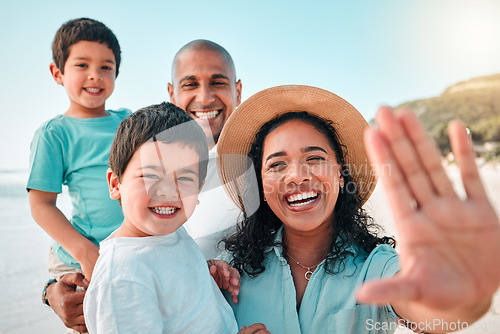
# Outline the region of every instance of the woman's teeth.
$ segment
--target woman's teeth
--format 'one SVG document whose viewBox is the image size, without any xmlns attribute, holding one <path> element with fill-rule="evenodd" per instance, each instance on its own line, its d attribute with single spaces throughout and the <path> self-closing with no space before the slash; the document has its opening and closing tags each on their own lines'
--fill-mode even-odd
<svg viewBox="0 0 500 334">
<path fill-rule="evenodd" d="M 309 191 L 311 192 L 307 192 L 296 194 L 290 195 L 287 199 L 288 204 L 291 206 L 295 207 L 305 205 L 310 203 L 317 199 L 318 195 L 316 191 Z"/>
</svg>

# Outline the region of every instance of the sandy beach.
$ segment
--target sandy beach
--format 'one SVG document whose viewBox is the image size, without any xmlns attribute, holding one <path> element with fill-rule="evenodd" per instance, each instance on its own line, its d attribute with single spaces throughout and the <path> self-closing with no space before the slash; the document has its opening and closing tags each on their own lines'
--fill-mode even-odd
<svg viewBox="0 0 500 334">
<path fill-rule="evenodd" d="M 0 334 L 49 333 L 64 333 L 64 326 L 50 308 L 42 304 L 40 299 L 42 286 L 48 278 L 46 267 L 46 255 L 49 245 L 50 239 L 32 220 L 29 210 L 28 201 L 24 185 L 26 178 L 26 172 L 12 173 L 0 173 L 0 244 L 2 248 L 0 254 L 0 284 L 2 291 L 0 302 Z M 384 197 L 382 187 L 378 185 L 371 199 L 367 204 L 367 208 L 378 222 L 384 226 L 389 233 L 397 236 L 394 226 L 394 222 Z M 460 333 L 500 333 L 500 292 L 498 292 L 490 311 L 479 321 Z M 482 178 L 489 196 L 498 214 L 500 214 L 500 165 L 487 164 L 480 168 Z M 459 185 L 460 176 L 456 165 L 447 166 L 447 171 L 456 186 L 457 193 L 463 194 L 463 190 Z M 68 207 L 67 199 L 62 198 L 60 204 L 64 207 Z M 397 333 L 413 333 L 405 329 L 398 329 Z"/>
</svg>

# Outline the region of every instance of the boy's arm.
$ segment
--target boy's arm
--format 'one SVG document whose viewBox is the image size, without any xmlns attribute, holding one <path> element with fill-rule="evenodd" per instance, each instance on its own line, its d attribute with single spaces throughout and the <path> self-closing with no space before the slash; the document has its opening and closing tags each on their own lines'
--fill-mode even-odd
<svg viewBox="0 0 500 334">
<path fill-rule="evenodd" d="M 99 248 L 77 231 L 71 224 L 61 211 L 56 207 L 57 193 L 48 192 L 32 189 L 29 192 L 29 199 L 32 215 L 35 221 L 57 242 L 80 263 L 83 272 L 86 278 L 90 281 L 93 269 L 99 254 Z"/>
</svg>

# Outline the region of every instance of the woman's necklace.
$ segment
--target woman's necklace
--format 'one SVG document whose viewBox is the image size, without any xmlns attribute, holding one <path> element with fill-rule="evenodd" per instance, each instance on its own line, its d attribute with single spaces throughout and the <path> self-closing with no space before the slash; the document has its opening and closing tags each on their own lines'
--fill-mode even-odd
<svg viewBox="0 0 500 334">
<path fill-rule="evenodd" d="M 323 262 L 323 260 L 315 266 L 307 267 L 301 264 L 290 255 L 288 253 L 287 256 L 291 259 L 298 265 L 307 270 L 304 276 L 307 281 L 309 281 L 313 273 L 313 271 L 311 271 L 317 267 L 317 266 Z"/>
</svg>

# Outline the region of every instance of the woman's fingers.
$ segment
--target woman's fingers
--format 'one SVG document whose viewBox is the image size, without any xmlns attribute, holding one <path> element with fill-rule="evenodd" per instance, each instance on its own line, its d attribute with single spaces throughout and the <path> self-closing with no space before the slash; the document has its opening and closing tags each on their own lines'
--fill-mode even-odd
<svg viewBox="0 0 500 334">
<path fill-rule="evenodd" d="M 449 125 L 449 133 L 452 150 L 458 162 L 461 172 L 462 179 L 467 196 L 472 200 L 487 201 L 487 196 L 481 181 L 475 160 L 475 156 L 469 136 L 463 124 L 458 121 L 452 121 Z"/>
<path fill-rule="evenodd" d="M 456 196 L 454 189 L 442 165 L 442 157 L 440 152 L 433 140 L 428 135 L 415 114 L 411 111 L 407 109 L 403 109 L 398 112 L 397 117 L 415 148 L 419 160 L 422 164 L 427 174 L 435 193 L 439 196 Z"/>
<path fill-rule="evenodd" d="M 398 119 L 395 116 L 391 108 L 387 107 L 382 107 L 377 114 L 376 119 L 381 134 L 385 139 L 390 148 L 393 160 L 396 162 L 411 193 L 419 205 L 423 205 L 427 202 L 433 200 L 434 192 L 429 179 L 421 161 L 414 143 L 413 143 Z"/>
<path fill-rule="evenodd" d="M 413 211 L 412 202 L 414 201 L 409 188 L 405 181 L 398 165 L 390 149 L 389 145 L 381 134 L 375 130 L 370 128 L 365 131 L 365 137 L 364 135 L 366 149 L 371 162 L 375 167 L 378 176 L 382 183 L 385 190 L 386 196 L 396 221 L 402 222 L 404 218 Z"/>
</svg>

